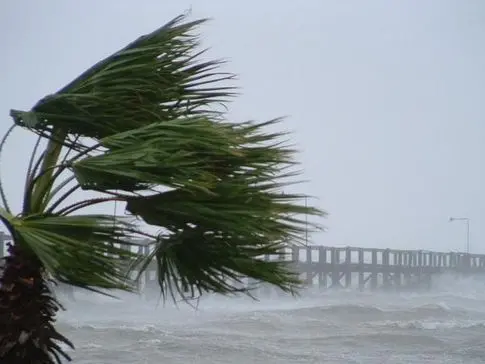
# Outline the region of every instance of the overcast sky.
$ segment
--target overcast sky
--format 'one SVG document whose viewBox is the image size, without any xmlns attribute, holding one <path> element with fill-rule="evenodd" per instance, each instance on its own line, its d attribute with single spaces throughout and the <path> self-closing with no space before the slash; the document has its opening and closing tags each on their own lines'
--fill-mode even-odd
<svg viewBox="0 0 485 364">
<path fill-rule="evenodd" d="M 299 157 L 308 183 L 299 187 L 302 191 L 318 198 L 317 205 L 329 212 L 327 232 L 312 236 L 316 244 L 462 251 L 465 246 L 465 225 L 460 222 L 448 223 L 449 216 L 465 216 L 471 219 L 471 251 L 485 253 L 485 2 L 480 0 L 334 1 L 317 0 L 293 1 L 139 1 L 45 1 L 5 0 L 0 3 L 0 109 L 2 134 L 11 124 L 9 108 L 28 109 L 40 98 L 59 89 L 95 62 L 117 50 L 144 33 L 148 33 L 191 7 L 191 18 L 212 17 L 213 21 L 201 28 L 204 46 L 211 47 L 210 56 L 231 61 L 227 69 L 238 74 L 243 94 L 230 105 L 230 117 L 236 121 L 289 116 L 282 127 L 295 131 L 293 138 L 302 151 Z M 25 168 L 33 139 L 25 133 L 17 132 L 2 154 L 2 176 L 13 205 L 19 208 Z"/>
</svg>

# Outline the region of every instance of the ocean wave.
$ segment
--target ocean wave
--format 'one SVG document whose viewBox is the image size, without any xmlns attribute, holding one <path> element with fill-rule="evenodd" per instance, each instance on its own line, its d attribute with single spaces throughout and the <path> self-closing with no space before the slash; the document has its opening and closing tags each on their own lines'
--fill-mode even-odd
<svg viewBox="0 0 485 364">
<path fill-rule="evenodd" d="M 438 303 L 418 305 L 411 307 L 398 307 L 400 306 L 382 308 L 376 305 L 354 304 L 336 304 L 334 305 L 297 308 L 282 311 L 290 314 L 300 316 L 323 316 L 340 317 L 359 316 L 363 318 L 371 316 L 402 315 L 421 317 L 459 316 L 466 314 L 466 311 L 460 308 L 451 307 L 442 301 Z"/>
<path fill-rule="evenodd" d="M 64 322 L 59 325 L 60 329 L 64 331 L 73 330 L 96 331 L 116 330 L 121 331 L 130 331 L 150 333 L 163 333 L 167 330 L 163 330 L 156 325 L 146 324 L 130 324 L 119 322 L 107 322 L 92 324 L 94 323 L 68 323 Z"/>
<path fill-rule="evenodd" d="M 355 304 L 325 305 L 309 307 L 296 307 L 291 309 L 250 311 L 244 312 L 228 312 L 217 315 L 202 315 L 198 317 L 194 316 L 190 319 L 173 320 L 161 319 L 151 322 L 146 316 L 137 320 L 135 316 L 129 321 L 120 319 L 96 320 L 70 320 L 60 322 L 69 330 L 83 329 L 88 330 L 97 330 L 114 329 L 150 332 L 158 332 L 161 328 L 168 329 L 178 327 L 195 328 L 199 326 L 224 327 L 238 328 L 243 330 L 261 327 L 262 331 L 276 330 L 282 325 L 296 326 L 313 322 L 322 326 L 334 326 L 339 323 L 350 321 L 357 322 L 377 321 L 384 322 L 424 322 L 433 318 L 437 322 L 441 319 L 465 319 L 470 317 L 481 318 L 474 313 L 451 307 L 444 303 L 436 303 L 407 307 L 397 307 L 384 309 L 375 305 Z"/>
<path fill-rule="evenodd" d="M 370 328 L 390 328 L 407 329 L 430 330 L 439 330 L 462 329 L 478 329 L 485 328 L 485 321 L 468 320 L 460 321 L 424 321 L 420 320 L 400 321 L 395 321 L 387 320 L 387 321 L 367 323 L 363 326 Z"/>
<path fill-rule="evenodd" d="M 291 312 L 297 314 L 307 314 L 309 313 L 313 315 L 321 313 L 335 315 L 343 314 L 348 315 L 348 314 L 361 315 L 376 314 L 380 314 L 385 311 L 375 306 L 371 306 L 354 304 L 343 304 L 341 305 L 336 305 L 322 306 L 312 307 L 298 308 L 290 310 L 286 310 L 286 312 Z"/>
<path fill-rule="evenodd" d="M 407 311 L 418 313 L 427 313 L 432 314 L 449 313 L 453 311 L 457 311 L 455 308 L 455 310 L 450 307 L 450 306 L 443 302 L 439 302 L 437 303 L 427 304 L 416 306 Z"/>
</svg>

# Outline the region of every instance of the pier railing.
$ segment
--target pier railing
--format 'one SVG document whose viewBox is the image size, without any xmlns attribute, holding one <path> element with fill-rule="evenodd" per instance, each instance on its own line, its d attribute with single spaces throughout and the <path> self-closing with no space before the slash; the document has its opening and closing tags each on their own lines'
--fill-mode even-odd
<svg viewBox="0 0 485 364">
<path fill-rule="evenodd" d="M 400 289 L 409 288 L 430 287 L 432 276 L 447 273 L 465 275 L 485 273 L 485 255 L 456 252 L 438 252 L 419 250 L 406 250 L 348 247 L 308 246 L 293 246 L 285 249 L 283 256 L 263 256 L 259 259 L 270 260 L 283 259 L 291 263 L 307 286 L 313 286 L 317 285 L 321 288 L 356 287 L 363 289 L 368 288 L 375 289 L 379 287 Z M 153 264 L 147 271 L 144 281 L 149 284 L 156 280 L 156 268 Z M 148 255 L 150 246 L 143 247 Z"/>
<path fill-rule="evenodd" d="M 368 287 L 374 289 L 378 287 L 388 288 L 393 287 L 400 288 L 407 287 L 430 286 L 432 276 L 445 273 L 468 275 L 485 273 L 485 255 L 459 252 L 439 252 L 420 250 L 407 250 L 349 247 L 311 246 L 292 246 L 285 249 L 283 256 L 263 256 L 259 259 L 270 260 L 283 259 L 291 263 L 295 269 L 308 286 L 317 285 L 323 288 L 357 286 L 361 289 Z M 138 246 L 126 246 L 125 248 L 141 254 L 149 254 L 154 245 L 148 241 L 140 241 Z M 151 263 L 142 280 L 146 285 L 156 282 L 156 265 Z M 0 257 L 5 253 L 5 243 L 11 239 L 7 234 L 0 232 Z"/>
</svg>

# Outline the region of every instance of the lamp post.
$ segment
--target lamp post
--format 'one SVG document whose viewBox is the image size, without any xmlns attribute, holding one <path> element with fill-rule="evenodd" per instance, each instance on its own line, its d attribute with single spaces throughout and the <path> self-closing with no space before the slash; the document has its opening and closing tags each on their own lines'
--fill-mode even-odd
<svg viewBox="0 0 485 364">
<path fill-rule="evenodd" d="M 470 242 L 470 219 L 466 217 L 450 217 L 449 220 L 449 222 L 458 221 L 465 221 L 466 223 L 467 230 L 466 233 L 466 253 L 469 254 Z"/>
</svg>

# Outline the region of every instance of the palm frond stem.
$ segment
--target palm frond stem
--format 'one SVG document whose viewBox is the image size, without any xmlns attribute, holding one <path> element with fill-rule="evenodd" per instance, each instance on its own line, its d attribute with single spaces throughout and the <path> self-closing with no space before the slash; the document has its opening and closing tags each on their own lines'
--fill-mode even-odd
<svg viewBox="0 0 485 364">
<path fill-rule="evenodd" d="M 38 136 L 35 144 L 33 148 L 33 150 L 29 159 L 29 162 L 27 170 L 25 183 L 24 190 L 24 195 L 25 197 L 25 192 L 30 186 L 30 181 L 32 180 L 33 176 L 35 173 L 33 169 L 34 169 L 34 165 L 35 157 L 37 156 L 37 152 L 41 142 L 43 139 L 42 137 Z M 42 152 L 41 157 L 43 154 Z"/>
<path fill-rule="evenodd" d="M 76 185 L 72 187 L 68 190 L 51 205 L 46 211 L 47 214 L 54 213 L 54 210 L 61 204 L 76 191 L 81 187 L 78 183 Z M 52 195 L 50 199 L 53 197 Z M 69 180 L 64 181 L 65 182 Z"/>
<path fill-rule="evenodd" d="M 49 140 L 41 168 L 40 177 L 39 181 L 35 180 L 31 200 L 31 205 L 30 207 L 32 212 L 36 212 L 41 211 L 44 199 L 52 185 L 52 176 L 54 172 L 54 167 L 56 165 L 63 147 L 59 142 L 64 140 L 67 136 L 67 132 L 61 129 L 60 129 L 53 132 L 54 139 Z"/>
<path fill-rule="evenodd" d="M 87 207 L 93 206 L 97 204 L 100 204 L 108 202 L 114 202 L 116 201 L 121 202 L 126 201 L 122 198 L 111 197 L 108 197 L 104 198 L 95 198 L 87 200 L 85 200 L 69 205 L 57 211 L 56 210 L 56 215 L 69 215 L 79 210 L 83 209 Z"/>
<path fill-rule="evenodd" d="M 33 188 L 33 181 L 39 170 L 43 160 L 46 153 L 44 150 L 37 159 L 36 163 L 32 167 L 27 179 L 26 178 L 25 184 L 22 209 L 22 214 L 26 215 L 29 213 L 31 206 L 31 199 Z M 38 137 L 41 139 L 43 137 Z"/>
</svg>

